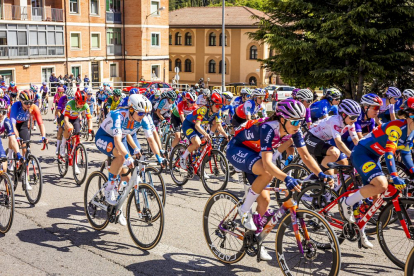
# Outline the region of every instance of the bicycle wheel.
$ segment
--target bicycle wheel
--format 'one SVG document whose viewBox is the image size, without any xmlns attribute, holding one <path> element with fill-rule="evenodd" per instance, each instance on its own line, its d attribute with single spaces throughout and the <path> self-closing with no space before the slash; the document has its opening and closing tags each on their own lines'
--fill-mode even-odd
<svg viewBox="0 0 414 276">
<path fill-rule="evenodd" d="M 34 156 L 30 154 L 26 162 L 26 172 L 27 173 L 23 174 L 23 178 L 26 178 L 29 185 L 30 185 L 31 189 L 32 190 L 29 190 L 26 185 L 25 192 L 26 196 L 29 202 L 34 205 L 39 202 L 42 193 L 43 181 L 41 168 L 38 159 Z M 23 183 L 25 183 L 24 180 Z"/>
<path fill-rule="evenodd" d="M 210 194 L 212 194 L 218 191 L 225 189 L 227 185 L 229 177 L 229 171 L 227 159 L 223 153 L 217 150 L 213 150 L 210 152 L 210 156 L 206 155 L 203 160 L 201 166 L 200 177 L 202 181 L 204 187 L 206 191 Z"/>
<path fill-rule="evenodd" d="M 73 163 L 74 161 L 73 167 L 72 165 L 73 170 L 73 174 L 75 181 L 78 186 L 82 185 L 85 180 L 87 176 L 88 168 L 88 158 L 86 149 L 84 145 L 82 144 L 78 144 L 74 152 Z M 78 168 L 78 174 L 76 174 L 76 164 Z"/>
<path fill-rule="evenodd" d="M 171 152 L 172 144 L 172 143 L 174 139 L 175 138 L 174 133 L 170 133 L 167 137 L 166 142 L 164 146 L 164 150 L 165 150 L 167 154 L 167 158 L 170 158 L 169 153 Z"/>
<path fill-rule="evenodd" d="M 396 212 L 392 201 L 386 205 L 386 206 L 380 213 L 377 226 L 377 237 L 382 249 L 387 256 L 394 264 L 403 269 L 408 255 L 414 244 L 414 239 L 408 239 L 403 229 L 399 220 L 395 221 L 391 224 L 390 217 L 390 212 Z M 409 229 L 414 222 L 414 198 L 399 198 L 398 201 L 401 210 L 402 219 Z M 414 235 L 410 233 L 412 237 Z"/>
<path fill-rule="evenodd" d="M 106 202 L 104 192 L 104 185 L 107 181 L 107 177 L 101 172 L 96 171 L 91 173 L 87 180 L 85 185 L 84 198 L 84 209 L 88 220 L 92 227 L 96 230 L 102 230 L 108 225 L 109 221 L 107 214 L 107 209 L 108 204 Z"/>
<path fill-rule="evenodd" d="M 4 234 L 8 232 L 12 226 L 14 215 L 15 204 L 14 197 L 14 193 L 11 181 L 9 177 L 6 173 L 1 173 L 0 176 L 0 233 Z"/>
<path fill-rule="evenodd" d="M 145 173 L 142 180 L 143 182 L 148 184 L 154 188 L 157 192 L 163 204 L 163 206 L 165 206 L 166 198 L 166 189 L 165 185 L 164 180 L 161 174 L 159 174 L 157 169 L 149 166 L 148 165 L 145 169 Z"/>
<path fill-rule="evenodd" d="M 291 164 L 285 167 L 284 167 L 282 171 L 288 175 L 296 179 L 304 179 L 310 175 L 311 174 L 310 170 L 306 167 L 302 165 L 296 164 Z M 281 188 L 285 189 L 287 188 L 284 182 L 280 180 L 275 178 L 276 179 L 275 186 L 277 188 Z M 280 207 L 282 203 L 278 201 L 284 198 L 285 194 L 283 193 L 275 192 L 275 197 Z"/>
<path fill-rule="evenodd" d="M 237 207 L 239 204 L 239 200 L 236 196 L 229 192 L 221 191 L 212 195 L 208 200 L 204 208 L 203 217 L 203 230 L 205 239 L 210 250 L 217 259 L 223 263 L 232 264 L 241 260 L 246 254 L 243 243 L 244 229 L 235 222 L 235 218 L 237 217 Z M 218 228 L 221 223 L 222 229 Z M 236 234 L 234 235 L 230 234 L 229 232 Z"/>
<path fill-rule="evenodd" d="M 299 237 L 304 253 L 299 250 L 290 213 L 286 214 L 280 221 L 276 236 L 276 254 L 279 265 L 284 275 L 338 275 L 341 265 L 341 254 L 338 239 L 327 221 L 320 215 L 310 210 L 297 210 L 296 211 L 297 224 L 294 226 L 299 228 Z M 304 238 L 309 233 L 309 239 Z"/>
<path fill-rule="evenodd" d="M 161 200 L 156 190 L 148 184 L 143 183 L 139 183 L 137 191 L 135 188 L 129 195 L 127 206 L 127 224 L 130 235 L 136 245 L 143 250 L 149 250 L 155 247 L 159 242 L 162 236 L 164 227 L 164 212 Z M 158 217 L 155 217 L 154 214 L 158 214 Z"/>
<path fill-rule="evenodd" d="M 188 181 L 188 172 L 180 167 L 179 162 L 180 158 L 184 153 L 187 147 L 184 145 L 179 144 L 175 147 L 174 148 L 171 154 L 169 167 L 170 169 L 170 174 L 174 183 L 179 186 L 181 186 L 187 183 Z"/>
<path fill-rule="evenodd" d="M 44 115 L 47 115 L 48 111 L 48 106 L 47 108 L 45 104 L 43 108 Z"/>
<path fill-rule="evenodd" d="M 405 271 L 404 275 L 407 276 L 413 276 L 414 274 L 414 247 L 413 247 L 410 252 L 407 259 L 405 267 Z"/>
<path fill-rule="evenodd" d="M 59 175 L 62 177 L 63 177 L 67 174 L 69 166 L 68 157 L 67 159 L 67 155 L 68 149 L 66 144 L 65 151 L 65 152 L 63 155 L 66 157 L 62 157 L 60 151 L 60 147 L 59 150 L 59 154 L 57 158 L 58 166 Z"/>
</svg>

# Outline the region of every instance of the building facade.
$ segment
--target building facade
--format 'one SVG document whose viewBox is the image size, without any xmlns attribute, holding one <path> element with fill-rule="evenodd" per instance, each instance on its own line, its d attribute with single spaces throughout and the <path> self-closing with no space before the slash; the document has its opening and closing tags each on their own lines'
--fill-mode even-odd
<svg viewBox="0 0 414 276">
<path fill-rule="evenodd" d="M 221 7 L 192 7 L 176 10 L 170 12 L 169 50 L 170 54 L 169 64 L 170 80 L 175 76 L 174 67 L 180 68 L 179 82 L 194 85 L 200 78 L 204 78 L 205 83 L 209 86 L 221 86 L 222 40 L 222 12 Z M 245 7 L 226 7 L 225 18 L 226 34 L 225 45 L 225 62 L 226 66 L 225 77 L 226 84 L 237 83 L 244 83 L 256 85 L 262 87 L 269 83 L 271 79 L 257 59 L 265 59 L 269 57 L 269 48 L 267 44 L 260 43 L 249 38 L 248 34 L 257 30 L 257 20 L 251 17 L 255 15 L 263 16 L 264 14 L 257 10 Z"/>
<path fill-rule="evenodd" d="M 169 80 L 168 61 L 169 52 L 168 41 L 168 0 L 19 0 L 0 0 L 0 74 L 8 81 L 12 80 L 19 84 L 37 83 L 43 81 L 47 81 L 53 71 L 58 76 L 72 73 L 76 77 L 79 73 L 83 79 L 87 74 L 91 81 L 96 83 L 125 81 L 133 83 L 140 79 L 165 81 Z"/>
</svg>

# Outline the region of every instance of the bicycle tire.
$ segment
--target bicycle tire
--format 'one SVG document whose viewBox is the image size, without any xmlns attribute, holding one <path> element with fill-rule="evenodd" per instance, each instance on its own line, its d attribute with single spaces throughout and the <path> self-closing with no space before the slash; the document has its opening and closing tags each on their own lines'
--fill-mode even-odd
<svg viewBox="0 0 414 276">
<path fill-rule="evenodd" d="M 0 229 L 0 233 L 5 234 L 9 231 L 12 225 L 14 217 L 15 205 L 14 191 L 12 183 L 9 177 L 6 173 L 1 173 L 0 176 Z M 3 219 L 3 215 L 8 215 L 5 213 L 9 213 L 8 216 Z M 2 184 L 4 180 L 4 189 L 2 189 Z"/>
<path fill-rule="evenodd" d="M 395 238 L 402 238 L 403 242 L 398 246 L 394 242 L 392 248 L 396 248 L 400 251 L 406 249 L 411 249 L 414 245 L 414 241 L 411 239 L 407 239 L 407 238 L 399 220 L 395 221 L 394 223 L 390 223 L 390 212 L 394 211 L 394 206 L 392 202 L 389 202 L 386 206 L 381 212 L 379 216 L 377 227 L 377 234 L 378 240 L 382 249 L 387 257 L 396 265 L 402 269 L 404 269 L 408 254 L 401 254 L 401 256 L 396 256 L 395 252 L 392 252 L 391 247 L 388 246 L 388 236 Z M 406 209 L 414 206 L 414 198 L 399 198 L 398 201 L 401 209 Z M 406 213 L 408 214 L 412 214 L 412 217 L 410 218 L 403 217 L 403 220 L 409 219 L 414 223 L 414 209 L 413 209 Z M 386 232 L 392 227 L 393 229 L 393 233 L 389 235 Z M 402 232 L 395 234 L 396 228 Z M 404 216 L 404 212 L 400 213 Z M 409 250 L 405 250 L 406 253 Z"/>
<path fill-rule="evenodd" d="M 293 263 L 304 266 L 299 269 L 298 274 L 302 275 L 306 275 L 303 270 L 303 267 L 310 271 L 308 275 L 315 275 L 313 274 L 324 275 L 335 276 L 339 274 L 341 266 L 341 253 L 338 240 L 334 232 L 327 221 L 319 214 L 310 210 L 296 209 L 296 217 L 298 221 L 302 219 L 309 221 L 309 225 L 313 223 L 313 227 L 307 227 L 308 232 L 311 237 L 311 230 L 322 232 L 321 237 L 327 238 L 326 243 L 315 242 L 315 236 L 319 234 L 315 232 L 310 239 L 310 246 L 313 250 L 320 247 L 324 244 L 328 245 L 328 249 L 325 248 L 321 249 L 314 255 L 316 262 L 313 262 L 312 258 L 308 257 L 304 257 L 297 247 L 297 243 L 293 229 L 290 212 L 286 214 L 279 223 L 275 241 L 276 253 L 278 263 L 284 275 L 296 275 L 295 272 L 296 268 L 289 265 L 288 261 L 293 259 Z M 317 268 L 316 263 L 320 263 L 323 262 L 327 263 L 327 268 Z M 282 249 L 289 246 L 290 243 L 294 249 L 286 250 Z M 327 252 L 332 252 L 332 258 L 327 258 Z M 304 249 L 305 253 L 311 255 L 313 252 Z M 287 254 L 294 254 L 294 253 L 298 254 L 296 258 L 290 255 L 286 257 Z M 299 230 L 303 230 L 301 223 L 298 222 Z M 315 267 L 316 271 L 311 273 L 310 268 Z M 306 246 L 305 242 L 302 238 L 302 246 Z M 327 269 L 326 273 L 323 273 L 322 269 Z M 288 237 L 287 233 L 292 234 L 292 237 Z M 304 221 L 304 225 L 308 226 L 308 224 Z M 285 231 L 290 228 L 289 232 Z M 308 264 L 311 260 L 312 264 Z M 305 235 L 298 235 L 301 237 Z"/>
<path fill-rule="evenodd" d="M 74 163 L 72 167 L 73 169 L 73 174 L 75 182 L 78 186 L 82 185 L 83 183 L 86 179 L 88 171 L 88 157 L 87 152 L 85 146 L 81 143 L 76 146 L 74 153 L 73 161 Z M 80 152 L 84 152 L 84 154 L 81 154 L 82 158 L 82 164 L 81 164 L 84 169 L 84 174 L 82 177 L 78 177 L 75 172 L 75 162 L 79 163 L 79 161 L 76 161 L 78 156 L 78 151 Z M 78 163 L 78 168 L 81 169 L 79 166 L 79 164 Z"/>
<path fill-rule="evenodd" d="M 228 183 L 229 177 L 229 168 L 227 159 L 223 153 L 218 150 L 211 150 L 210 155 L 205 155 L 201 164 L 200 177 L 204 187 L 207 192 L 211 195 L 218 191 L 225 189 Z M 210 170 L 207 169 L 207 172 L 212 173 L 210 176 L 217 176 L 220 169 L 224 174 L 224 180 L 216 179 L 219 183 L 218 182 L 218 187 L 213 186 L 214 184 L 210 182 L 211 178 L 206 179 L 206 166 L 207 162 L 210 166 Z M 215 166 L 214 168 L 211 168 L 212 162 L 210 161 L 219 162 L 219 166 Z"/>
<path fill-rule="evenodd" d="M 189 180 L 187 176 L 188 172 L 187 171 L 183 172 L 183 170 L 175 165 L 178 161 L 179 163 L 179 159 L 182 154 L 186 149 L 187 147 L 181 144 L 180 144 L 175 147 L 174 148 L 171 154 L 170 160 L 169 164 L 170 174 L 174 183 L 178 186 L 182 186 L 186 184 Z M 176 173 L 183 176 L 183 180 L 181 181 L 173 174 Z"/>
<path fill-rule="evenodd" d="M 37 158 L 33 155 L 29 154 L 27 159 L 26 162 L 25 169 L 30 172 L 30 165 L 28 164 L 32 163 L 32 165 L 37 167 L 37 171 L 33 166 L 33 172 L 37 172 L 31 177 L 29 172 L 29 177 L 28 181 L 33 190 L 29 191 L 26 186 L 25 190 L 24 188 L 26 196 L 29 202 L 33 205 L 37 204 L 39 201 L 41 197 L 43 188 L 43 178 L 40 163 Z M 23 178 L 27 177 L 26 173 L 23 173 Z M 35 190 L 35 188 L 38 187 L 37 192 L 36 194 Z M 24 180 L 23 183 L 25 183 Z"/>
<path fill-rule="evenodd" d="M 222 263 L 231 264 L 239 262 L 246 254 L 242 238 L 241 240 L 232 235 L 226 233 L 218 228 L 219 224 L 226 218 L 235 218 L 237 215 L 237 208 L 231 209 L 235 206 L 240 204 L 238 197 L 230 192 L 224 191 L 219 191 L 211 196 L 208 200 L 204 208 L 203 215 L 203 231 L 205 239 L 209 249 L 215 257 Z M 234 219 L 229 219 L 224 222 L 228 231 L 234 224 Z M 226 210 L 219 209 L 215 212 L 215 208 L 226 208 Z M 237 245 L 238 248 L 229 248 L 233 245 Z M 211 235 L 215 235 L 212 239 Z M 240 235 L 239 231 L 236 232 Z M 228 203 L 224 201 L 226 199 Z M 228 251 L 223 252 L 224 250 Z"/>
<path fill-rule="evenodd" d="M 164 144 L 164 149 L 166 152 L 168 160 L 170 158 L 169 154 L 171 151 L 172 143 L 175 137 L 174 138 L 174 133 L 169 133 L 171 134 L 168 134 L 165 145 Z"/>
<path fill-rule="evenodd" d="M 96 230 L 103 230 L 109 223 L 109 219 L 107 215 L 107 211 L 102 209 L 97 209 L 99 208 L 91 203 L 94 195 L 96 200 L 96 201 L 104 205 L 109 206 L 106 202 L 104 192 L 100 190 L 107 181 L 107 177 L 102 173 L 98 171 L 93 171 L 89 176 L 87 180 L 85 185 L 84 198 L 84 210 L 87 217 L 88 221 L 92 227 Z M 98 179 L 97 186 L 89 193 L 90 188 L 92 181 L 96 176 Z M 103 222 L 98 222 L 97 215 L 99 210 L 99 216 L 102 217 Z"/>
<path fill-rule="evenodd" d="M 289 164 L 288 166 L 284 167 L 282 171 L 292 177 L 296 179 L 303 179 L 307 176 L 311 174 L 310 170 L 306 167 L 302 165 L 298 164 Z M 287 188 L 283 181 L 280 180 L 275 178 L 275 187 L 278 188 Z M 285 196 L 283 192 L 283 197 L 279 192 L 275 192 L 275 196 L 277 201 L 280 207 L 283 202 L 280 201 L 281 198 L 282 200 Z M 294 173 L 292 175 L 291 171 L 292 172 Z"/>
<path fill-rule="evenodd" d="M 65 156 L 64 158 L 60 157 L 60 147 L 58 151 L 59 152 L 57 157 L 58 167 L 59 174 L 62 178 L 67 174 L 69 166 L 69 163 L 67 155 L 68 150 L 68 146 L 66 145 L 65 147 L 66 151 Z"/>
<path fill-rule="evenodd" d="M 413 276 L 414 274 L 414 247 L 413 247 L 410 252 L 407 258 L 407 259 L 404 271 L 404 275 L 407 276 Z"/>
<path fill-rule="evenodd" d="M 164 211 L 162 203 L 160 198 L 157 192 L 154 188 L 149 185 L 145 183 L 138 183 L 138 192 L 134 189 L 130 194 L 128 199 L 127 208 L 127 217 L 126 215 L 128 230 L 132 239 L 137 246 L 139 248 L 143 250 L 149 250 L 155 247 L 160 241 L 163 233 L 164 227 Z M 153 226 L 157 223 L 159 223 L 158 231 L 154 238 L 148 242 L 143 241 L 135 235 L 134 229 L 133 222 L 137 222 L 142 221 L 145 226 L 140 229 L 147 230 Z M 149 204 L 142 204 L 140 199 L 139 203 L 135 200 L 133 205 L 132 203 L 135 198 L 137 194 L 139 200 L 139 196 L 142 195 L 144 202 L 151 198 L 152 202 Z M 159 213 L 158 217 L 152 217 L 151 214 L 154 206 L 158 206 L 158 210 L 153 213 Z M 136 213 L 138 214 L 138 218 L 134 219 L 131 217 Z M 131 211 L 132 206 L 135 206 L 135 212 Z M 145 208 L 141 208 L 141 205 L 146 205 Z M 145 221 L 143 219 L 145 215 Z M 151 206 L 150 209 L 147 207 Z M 144 235 L 147 237 L 149 235 Z"/>
<path fill-rule="evenodd" d="M 146 165 L 144 177 L 142 180 L 143 182 L 151 185 L 157 192 L 163 204 L 164 207 L 166 203 L 166 188 L 164 180 L 162 176 L 155 167 L 147 166 Z M 159 181 L 154 181 L 153 178 L 158 178 Z"/>
</svg>

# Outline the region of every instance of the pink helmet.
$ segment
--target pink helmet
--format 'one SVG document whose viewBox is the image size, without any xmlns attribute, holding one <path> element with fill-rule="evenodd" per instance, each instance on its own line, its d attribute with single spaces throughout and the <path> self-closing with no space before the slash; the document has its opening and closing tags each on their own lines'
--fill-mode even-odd
<svg viewBox="0 0 414 276">
<path fill-rule="evenodd" d="M 295 120 L 304 118 L 306 114 L 306 109 L 304 105 L 300 102 L 296 100 L 290 99 L 286 99 L 277 103 L 275 113 L 276 111 L 276 114 L 288 120 Z"/>
</svg>

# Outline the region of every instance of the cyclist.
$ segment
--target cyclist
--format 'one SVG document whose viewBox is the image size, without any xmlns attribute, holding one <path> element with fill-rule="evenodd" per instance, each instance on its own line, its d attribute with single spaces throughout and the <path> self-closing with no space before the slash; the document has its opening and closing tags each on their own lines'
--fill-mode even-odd
<svg viewBox="0 0 414 276">
<path fill-rule="evenodd" d="M 171 121 L 174 131 L 174 135 L 175 137 L 172 143 L 171 147 L 171 151 L 180 141 L 181 127 L 187 115 L 188 115 L 199 108 L 198 107 L 196 103 L 196 94 L 193 92 L 187 92 L 183 100 L 179 103 L 173 107 L 172 115 L 171 117 Z"/>
<path fill-rule="evenodd" d="M 86 89 L 87 95 L 87 101 L 91 115 L 93 115 L 95 110 L 96 100 L 94 96 L 93 97 L 93 93 L 92 90 L 84 88 L 84 92 Z"/>
<path fill-rule="evenodd" d="M 208 105 L 200 107 L 196 110 L 186 116 L 182 126 L 183 132 L 191 143 L 184 153 L 180 158 L 180 167 L 183 169 L 187 169 L 186 160 L 189 154 L 194 151 L 198 149 L 201 145 L 201 139 L 204 138 L 211 143 L 211 137 L 207 132 L 202 126 L 202 124 L 212 124 L 210 134 L 214 134 L 217 129 L 227 140 L 228 137 L 221 125 L 221 109 L 223 105 L 221 97 L 218 93 L 213 93 L 209 100 Z"/>
<path fill-rule="evenodd" d="M 11 122 L 7 115 L 9 107 L 8 103 L 4 99 L 0 99 L 0 134 L 6 133 L 8 137 L 9 159 L 13 159 L 13 152 L 15 153 L 18 160 L 20 160 L 22 157 L 19 151 L 19 146 L 17 142 L 12 123 Z M 2 143 L 0 139 L 0 157 L 5 158 L 6 154 Z M 13 162 L 10 162 L 8 168 L 11 172 L 13 169 Z M 3 171 L 7 171 L 7 168 L 5 167 L 6 163 L 3 163 Z M 29 184 L 28 190 L 32 190 L 32 188 Z"/>
<path fill-rule="evenodd" d="M 34 102 L 33 102 L 39 109 L 40 111 L 41 103 L 41 95 L 37 86 L 35 85 L 31 85 L 31 92 L 33 93 L 34 97 Z M 36 131 L 36 120 L 32 120 L 33 122 L 32 130 Z"/>
<path fill-rule="evenodd" d="M 59 151 L 59 149 L 62 143 L 62 139 L 63 129 L 62 127 L 63 123 L 63 116 L 62 115 L 65 109 L 67 102 L 75 98 L 75 94 L 72 88 L 68 88 L 66 91 L 66 94 L 62 96 L 59 100 L 59 102 L 56 109 L 57 117 L 58 132 L 57 133 L 57 143 L 56 150 L 55 154 L 58 155 Z"/>
<path fill-rule="evenodd" d="M 17 86 L 16 86 L 14 81 L 11 81 L 9 86 L 7 90 L 8 95 L 9 94 L 11 101 L 11 103 L 14 103 L 15 102 L 19 92 L 18 91 Z"/>
<path fill-rule="evenodd" d="M 199 107 L 207 105 L 207 104 L 209 100 L 211 95 L 211 91 L 207 88 L 202 90 L 202 94 L 197 97 L 196 103 Z"/>
<path fill-rule="evenodd" d="M 294 94 L 292 91 L 292 98 L 297 100 L 302 103 L 305 107 L 306 109 L 306 113 L 304 123 L 305 126 L 305 123 L 308 129 L 309 129 L 312 123 L 311 115 L 310 106 L 313 101 L 313 93 L 308 89 L 296 89 L 293 91 L 297 90 Z"/>
<path fill-rule="evenodd" d="M 52 109 L 55 109 L 55 118 L 53 122 L 55 124 L 57 120 L 58 116 L 58 112 L 57 109 L 60 98 L 64 95 L 64 91 L 63 87 L 59 87 L 58 86 L 57 91 L 54 96 Z"/>
<path fill-rule="evenodd" d="M 61 87 L 65 90 L 63 91 L 66 91 L 67 87 L 65 84 L 65 81 L 64 80 L 60 80 L 59 82 L 59 86 L 57 87 Z"/>
<path fill-rule="evenodd" d="M 43 82 L 41 87 L 40 88 L 40 92 L 42 96 L 42 99 L 41 103 L 43 106 L 43 102 L 46 98 L 46 107 L 44 108 L 48 108 L 48 101 L 49 93 L 49 89 L 46 82 Z"/>
<path fill-rule="evenodd" d="M 161 92 L 158 90 L 156 90 L 153 95 L 150 96 L 149 99 L 153 107 L 154 105 L 155 107 L 155 104 L 159 101 L 161 96 Z"/>
<path fill-rule="evenodd" d="M 252 94 L 251 90 L 247 88 L 242 88 L 240 92 L 241 96 L 236 97 L 233 102 L 232 105 L 236 107 L 242 104 L 251 98 Z"/>
<path fill-rule="evenodd" d="M 252 119 L 252 117 L 256 115 L 260 110 L 265 118 L 267 114 L 264 102 L 265 94 L 265 92 L 260 89 L 255 89 L 252 93 L 253 98 L 238 106 L 235 111 L 235 114 L 232 119 L 232 124 L 234 127 L 238 127 L 243 123 L 247 121 Z"/>
<path fill-rule="evenodd" d="M 5 100 L 7 104 L 10 105 L 10 99 L 8 95 L 4 93 L 4 90 L 0 88 L 0 98 L 4 100 L 4 102 Z"/>
<path fill-rule="evenodd" d="M 382 99 L 376 94 L 370 93 L 371 94 L 366 94 L 362 96 L 361 101 L 362 110 L 361 114 L 355 124 L 356 131 L 359 139 L 361 139 L 368 133 L 372 132 L 375 126 L 375 120 L 378 116 L 380 107 L 383 105 Z M 414 97 L 414 92 L 413 95 Z"/>
<path fill-rule="evenodd" d="M 287 148 L 294 144 L 307 167 L 311 169 L 321 180 L 330 181 L 330 177 L 324 174 L 319 168 L 316 162 L 307 151 L 300 128 L 306 113 L 305 107 L 298 101 L 291 99 L 287 99 L 279 102 L 273 116 L 269 118 L 248 121 L 241 125 L 230 142 L 226 154 L 228 161 L 237 169 L 245 172 L 248 180 L 252 185 L 249 190 L 243 205 L 238 208 L 238 212 L 240 216 L 243 226 L 250 230 L 260 233 L 267 221 L 267 217 L 271 214 L 268 210 L 270 199 L 270 193 L 263 190 L 274 177 L 286 182 L 286 186 L 290 190 L 300 191 L 299 181 L 287 175 L 278 168 L 272 161 L 273 153 L 273 149 L 277 149 L 276 153 L 281 154 Z M 271 260 L 271 257 L 263 246 L 260 255 L 263 260 Z M 257 210 L 253 218 L 250 210 L 256 199 L 258 203 Z"/>
<path fill-rule="evenodd" d="M 396 115 L 394 114 L 398 111 L 395 108 L 395 106 L 402 95 L 400 90 L 398 88 L 394 87 L 389 87 L 386 92 L 385 94 L 385 98 L 382 98 L 383 105 L 380 108 L 378 117 L 376 119 L 376 123 L 379 125 L 385 122 L 396 120 Z"/>
<path fill-rule="evenodd" d="M 121 102 L 122 91 L 120 89 L 116 89 L 113 91 L 113 95 L 108 97 L 106 104 L 106 107 L 104 111 L 106 116 L 110 110 L 111 111 L 116 110 Z"/>
<path fill-rule="evenodd" d="M 235 109 L 233 105 L 231 105 L 231 102 L 233 98 L 233 94 L 230 92 L 226 91 L 222 93 L 222 97 L 224 105 L 223 106 L 221 110 L 222 113 L 226 112 L 228 109 L 228 114 L 226 117 L 225 122 L 227 125 L 231 125 L 231 121 L 235 113 Z"/>
<path fill-rule="evenodd" d="M 96 122 L 98 123 L 99 121 L 101 109 L 103 108 L 106 101 L 108 97 L 108 96 L 105 91 L 103 86 L 100 86 L 96 96 L 98 105 L 97 108 L 97 117 Z"/>
<path fill-rule="evenodd" d="M 160 122 L 165 120 L 171 116 L 171 110 L 175 100 L 177 99 L 177 94 L 173 91 L 168 91 L 162 95 L 160 101 L 154 106 L 153 111 L 153 121 L 157 127 Z"/>
<path fill-rule="evenodd" d="M 310 153 L 315 156 L 324 172 L 329 170 L 327 164 L 330 162 L 337 162 L 341 164 L 347 165 L 348 163 L 347 157 L 350 157 L 351 152 L 342 140 L 342 135 L 347 132 L 356 146 L 359 141 L 358 136 L 356 133 L 354 124 L 360 115 L 361 109 L 359 103 L 349 99 L 344 99 L 339 106 L 339 115 L 333 115 L 318 121 L 312 125 L 305 137 L 305 142 Z M 335 146 L 332 146 L 329 142 L 333 138 L 335 142 Z"/>
<path fill-rule="evenodd" d="M 7 91 L 8 87 L 7 87 L 5 82 L 3 79 L 0 83 L 0 88 L 4 90 L 5 91 Z"/>
<path fill-rule="evenodd" d="M 98 131 L 95 138 L 95 144 L 100 151 L 106 155 L 114 158 L 109 169 L 108 178 L 105 188 L 105 197 L 108 204 L 114 205 L 117 203 L 116 196 L 116 189 L 119 184 L 122 165 L 124 164 L 129 167 L 133 167 L 133 159 L 130 154 L 138 155 L 140 151 L 140 147 L 138 141 L 133 139 L 131 135 L 136 133 L 137 129 L 142 126 L 145 132 L 149 131 L 149 126 L 145 120 L 151 117 L 148 116 L 152 109 L 150 101 L 142 95 L 134 94 L 129 97 L 128 109 L 123 109 L 112 111 L 105 119 Z M 125 218 L 121 212 L 119 219 L 120 225 L 126 225 Z"/>
<path fill-rule="evenodd" d="M 400 114 L 404 115 L 405 119 L 392 121 L 381 125 L 375 128 L 372 132 L 365 136 L 353 150 L 351 155 L 351 159 L 353 166 L 361 177 L 364 185 L 360 190 L 346 198 L 340 200 L 340 209 L 345 218 L 351 223 L 355 223 L 355 218 L 353 215 L 353 206 L 357 203 L 367 198 L 372 197 L 376 199 L 378 195 L 386 191 L 389 183 L 382 170 L 380 159 L 384 154 L 386 165 L 395 187 L 399 190 L 404 189 L 406 185 L 403 179 L 398 176 L 395 165 L 395 153 L 398 148 L 400 151 L 400 156 L 404 164 L 409 170 L 411 174 L 414 173 L 414 166 L 411 154 L 411 150 L 413 145 L 414 132 L 414 98 L 409 98 L 405 107 Z M 373 248 L 373 246 L 367 239 L 364 230 L 366 229 L 361 229 L 361 239 L 362 245 L 366 248 Z"/>
<path fill-rule="evenodd" d="M 329 88 L 331 89 L 327 89 L 326 93 L 322 100 L 315 102 L 310 106 L 312 121 L 315 122 L 318 120 L 325 118 L 331 113 L 334 115 L 338 115 L 338 110 L 337 106 L 339 103 L 342 95 L 340 91 L 334 88 Z"/>
<path fill-rule="evenodd" d="M 17 138 L 18 137 L 24 141 L 30 141 L 29 121 L 32 116 L 38 123 L 43 142 L 47 144 L 48 140 L 46 137 L 45 127 L 43 123 L 39 108 L 35 105 L 33 105 L 34 100 L 34 96 L 32 92 L 28 90 L 25 90 L 19 93 L 19 97 L 20 101 L 15 102 L 11 107 L 10 118 L 14 130 Z M 25 147 L 22 151 L 24 157 L 26 152 Z M 25 143 L 22 144 L 23 148 Z"/>
</svg>

